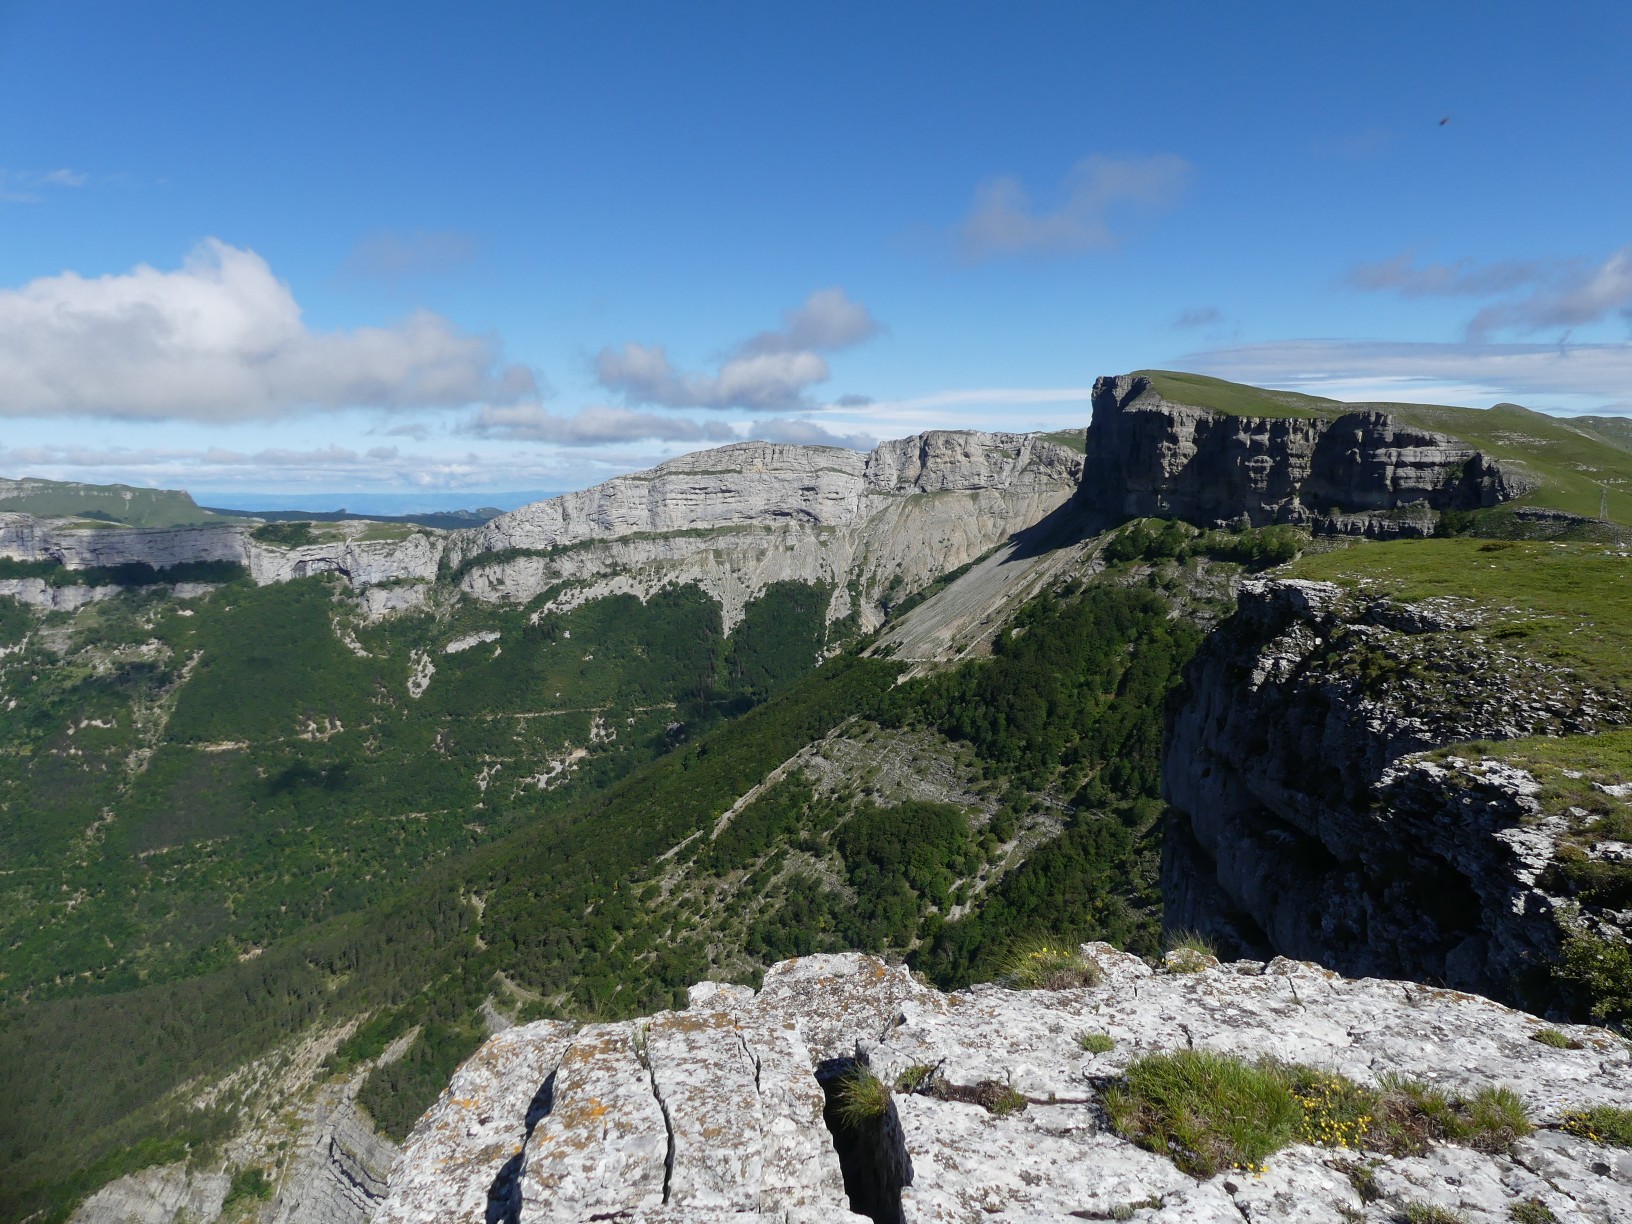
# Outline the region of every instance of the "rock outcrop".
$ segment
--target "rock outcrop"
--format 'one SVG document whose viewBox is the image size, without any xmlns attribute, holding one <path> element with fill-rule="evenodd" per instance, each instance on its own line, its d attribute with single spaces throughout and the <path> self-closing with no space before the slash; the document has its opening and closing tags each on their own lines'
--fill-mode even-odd
<svg viewBox="0 0 1632 1224">
<path fill-rule="evenodd" d="M 831 586 L 830 620 L 855 614 L 864 630 L 882 621 L 881 600 L 910 592 L 969 562 L 1066 504 L 1079 485 L 1081 457 L 1036 435 L 935 432 L 886 443 L 867 455 L 842 449 L 748 442 L 683 456 L 652 469 L 500 515 L 457 544 L 461 588 L 478 598 L 522 601 L 559 586 L 564 588 L 551 607 L 569 607 L 604 594 L 650 593 L 670 583 L 695 583 L 721 603 L 727 630 L 736 623 L 746 602 L 778 580 Z"/>
<path fill-rule="evenodd" d="M 383 1199 L 398 1146 L 379 1134 L 355 1102 L 368 1065 L 343 1080 L 326 1080 L 322 1060 L 350 1026 L 323 1033 L 259 1064 L 249 1064 L 202 1091 L 207 1096 L 248 1088 L 258 1080 L 261 1093 L 250 1124 L 215 1151 L 196 1160 L 143 1169 L 116 1179 L 80 1202 L 69 1224 L 206 1224 L 221 1219 L 272 1224 L 367 1224 Z M 252 1195 L 228 1202 L 235 1170 L 259 1169 L 265 1176 L 266 1199 Z M 381 1058 L 400 1057 L 408 1042 L 398 1040 Z"/>
<path fill-rule="evenodd" d="M 1445 599 L 1406 604 L 1321 583 L 1248 579 L 1242 586 L 1237 615 L 1209 638 L 1188 671 L 1189 692 L 1171 720 L 1162 776 L 1173 811 L 1163 849 L 1164 920 L 1171 929 L 1205 930 L 1235 949 L 1317 960 L 1347 973 L 1439 982 L 1514 1002 L 1543 1003 L 1544 973 L 1562 944 L 1561 898 L 1548 892 L 1546 871 L 1565 825 L 1548 817 L 1534 797 L 1541 787 L 1524 770 L 1493 763 L 1417 759 L 1413 754 L 1470 740 L 1588 732 L 1628 721 L 1621 695 L 1596 691 L 1567 669 L 1515 650 L 1478 631 L 1484 613 L 1469 603 Z"/>
<path fill-rule="evenodd" d="M 219 1217 L 232 1180 L 225 1172 L 190 1172 L 185 1162 L 143 1169 L 103 1186 L 79 1205 L 71 1219 L 71 1224 L 172 1224 L 179 1220 L 215 1220 Z"/>
<path fill-rule="evenodd" d="M 466 1063 L 408 1140 L 393 1172 L 378 1224 L 517 1221 L 931 1221 L 1099 1219 L 1224 1222 L 1386 1220 L 1411 1203 L 1464 1211 L 1470 1221 L 1507 1221 L 1510 1204 L 1536 1198 L 1563 1220 L 1632 1221 L 1632 1157 L 1557 1129 L 1566 1112 L 1632 1096 L 1632 1049 L 1603 1029 L 1567 1028 L 1577 1050 L 1538 1044 L 1539 1020 L 1478 997 L 1397 982 L 1348 980 L 1312 965 L 1285 960 L 1207 966 L 1195 973 L 1161 972 L 1104 944 L 1086 945 L 1104 975 L 1099 986 L 1054 992 L 1016 992 L 990 985 L 945 995 L 866 955 L 816 956 L 771 967 L 759 992 L 708 983 L 693 989 L 689 1010 L 577 1030 L 548 1022 L 503 1032 Z M 1391 1071 L 1455 1092 L 1507 1085 L 1521 1096 L 1541 1129 L 1501 1156 L 1449 1145 L 1407 1158 L 1300 1144 L 1271 1157 L 1262 1175 L 1233 1171 L 1198 1180 L 1110 1130 L 1101 1094 L 1138 1055 L 1188 1048 L 1305 1062 L 1372 1084 Z M 957 1095 L 896 1092 L 874 1124 L 849 1127 L 827 1107 L 823 1088 L 860 1062 L 888 1084 L 910 1068 L 931 1067 L 947 1085 L 999 1084 L 1019 1095 L 1018 1109 L 994 1112 Z M 1348 1170 L 1367 1159 L 1376 1201 L 1363 1201 Z M 1085 1031 L 1109 1035 L 1111 1050 L 1090 1054 L 1078 1039 Z"/>
<path fill-rule="evenodd" d="M 471 531 L 445 533 L 420 528 L 399 539 L 368 539 L 363 522 L 325 525 L 331 539 L 287 548 L 255 539 L 249 523 L 171 528 L 97 527 L 0 513 L 0 558 L 57 563 L 73 570 L 141 562 L 160 570 L 185 562 L 224 561 L 243 565 L 260 585 L 334 572 L 348 582 L 369 617 L 424 607 L 437 580 L 451 569 L 462 592 L 482 600 L 525 601 L 554 588 L 559 609 L 611 594 L 648 595 L 669 584 L 695 583 L 721 604 L 728 631 L 749 601 L 779 580 L 830 586 L 830 619 L 855 615 L 863 629 L 880 623 L 884 605 L 983 555 L 1069 501 L 1081 476 L 1081 457 L 1039 436 L 938 431 L 886 443 L 866 455 L 844 449 L 749 442 L 696 453 L 571 494 L 522 507 Z M 77 597 L 41 594 L 30 587 L 25 595 L 35 606 L 65 606 Z"/>
<path fill-rule="evenodd" d="M 1335 533 L 1386 536 L 1432 534 L 1436 511 L 1490 506 L 1522 494 L 1527 487 L 1520 478 L 1480 452 L 1448 436 L 1404 425 L 1384 411 L 1360 408 L 1324 416 L 1259 418 L 1229 414 L 1165 401 L 1145 377 L 1121 376 L 1096 380 L 1082 495 L 1083 504 L 1110 515 L 1179 517 L 1207 527 L 1245 521 L 1255 526 L 1287 522 Z"/>
</svg>

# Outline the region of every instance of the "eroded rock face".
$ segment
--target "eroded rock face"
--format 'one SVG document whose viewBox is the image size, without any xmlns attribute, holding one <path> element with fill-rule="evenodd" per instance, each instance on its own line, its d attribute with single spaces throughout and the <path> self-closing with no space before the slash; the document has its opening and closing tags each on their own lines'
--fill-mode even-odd
<svg viewBox="0 0 1632 1224">
<path fill-rule="evenodd" d="M 1286 522 L 1344 534 L 1387 536 L 1432 534 L 1435 511 L 1495 505 L 1527 490 L 1521 479 L 1479 452 L 1447 436 L 1407 426 L 1381 411 L 1360 409 L 1327 419 L 1246 418 L 1168 402 L 1143 377 L 1121 376 L 1096 380 L 1083 489 L 1085 504 L 1112 515 L 1179 517 L 1208 527 L 1247 520 L 1255 526 Z"/>
<path fill-rule="evenodd" d="M 728 632 L 740 619 L 745 605 L 779 580 L 829 586 L 829 619 L 855 615 L 864 630 L 882 621 L 882 601 L 903 595 L 972 560 L 1061 507 L 1075 493 L 1081 472 L 1081 457 L 1036 435 L 937 431 L 886 443 L 866 455 L 844 449 L 749 442 L 685 455 L 654 468 L 501 515 L 479 529 L 452 534 L 418 530 L 399 540 L 363 540 L 364 523 L 332 525 L 344 538 L 287 548 L 256 541 L 248 524 L 168 529 L 87 529 L 16 514 L 0 514 L 0 557 L 61 563 L 72 569 L 143 562 L 159 569 L 189 561 L 229 561 L 244 565 L 259 585 L 330 573 L 345 579 L 369 618 L 426 607 L 448 568 L 459 573 L 458 590 L 482 600 L 524 601 L 554 587 L 561 591 L 550 607 L 563 610 L 605 595 L 636 594 L 644 598 L 670 584 L 694 583 L 719 602 Z M 33 579 L 19 595 L 37 606 L 61 607 L 97 596 L 62 594 Z"/>
<path fill-rule="evenodd" d="M 1546 892 L 1546 869 L 1562 830 L 1544 816 L 1531 775 L 1496 762 L 1419 760 L 1412 755 L 1460 741 L 1587 732 L 1627 720 L 1622 697 L 1593 690 L 1568 670 L 1483 637 L 1477 608 L 1450 599 L 1405 605 L 1315 582 L 1249 580 L 1242 585 L 1237 615 L 1208 639 L 1188 671 L 1189 694 L 1170 720 L 1163 770 L 1165 795 L 1175 810 L 1164 845 L 1164 920 L 1171 929 L 1202 929 L 1241 951 L 1275 952 L 1322 962 L 1347 973 L 1436 981 L 1516 1002 L 1544 1003 L 1532 991 L 1561 944 L 1560 899 Z"/>
<path fill-rule="evenodd" d="M 312 1106 L 300 1149 L 264 1217 L 274 1224 L 363 1224 L 372 1217 L 383 1199 L 396 1148 L 389 1140 L 377 1134 L 348 1094 L 333 1102 L 321 1098 Z"/>
<path fill-rule="evenodd" d="M 232 1180 L 230 1170 L 218 1167 L 190 1168 L 185 1162 L 141 1170 L 110 1182 L 78 1205 L 70 1224 L 203 1224 L 223 1218 L 260 1221 L 264 1224 L 367 1224 L 382 1200 L 397 1147 L 375 1131 L 353 1102 L 360 1076 L 347 1086 L 326 1088 L 302 1107 L 295 1145 L 277 1179 L 279 1188 L 269 1201 L 225 1207 Z M 276 1152 L 252 1151 L 244 1164 L 262 1168 L 278 1164 Z M 232 1146 L 244 1148 L 242 1138 Z"/>
<path fill-rule="evenodd" d="M 1085 947 L 1104 972 L 1099 987 L 1056 992 L 1015 992 L 989 985 L 945 995 L 866 955 L 816 956 L 771 967 L 759 992 L 708 983 L 694 989 L 689 1010 L 574 1031 L 548 1023 L 502 1033 L 465 1065 L 404 1147 L 378 1220 L 399 1224 L 496 1220 L 851 1221 L 856 1169 L 840 1167 L 817 1079 L 859 1059 L 887 1083 L 911 1066 L 932 1065 L 949 1084 L 1005 1083 L 1026 1098 L 1025 1109 L 998 1117 L 977 1104 L 897 1091 L 878 1139 L 875 1167 L 895 1171 L 889 1201 L 868 1206 L 873 1218 L 907 1222 L 1108 1218 L 1170 1221 L 1343 1221 L 1366 1209 L 1346 1171 L 1357 1153 L 1302 1145 L 1273 1156 L 1262 1177 L 1234 1171 L 1199 1181 L 1107 1130 L 1097 1095 L 1137 1055 L 1194 1046 L 1255 1058 L 1268 1055 L 1324 1066 L 1370 1084 L 1392 1071 L 1460 1093 L 1503 1084 L 1518 1092 L 1543 1128 L 1505 1157 L 1449 1146 L 1412 1159 L 1376 1158 L 1375 1176 L 1385 1195 L 1365 1218 L 1388 1219 L 1407 1202 L 1438 1203 L 1480 1221 L 1506 1221 L 1512 1202 L 1538 1197 L 1564 1220 L 1632 1221 L 1632 1157 L 1553 1130 L 1567 1110 L 1632 1097 L 1632 1051 L 1604 1030 L 1567 1028 L 1583 1048 L 1563 1051 L 1530 1040 L 1541 1022 L 1479 997 L 1405 983 L 1347 979 L 1313 965 L 1284 960 L 1209 966 L 1196 973 L 1160 972 L 1101 943 Z M 1115 1041 L 1109 1053 L 1085 1053 L 1078 1037 L 1091 1030 Z M 489 1199 L 489 1191 L 520 1166 L 519 1195 Z"/>
<path fill-rule="evenodd" d="M 71 1224 L 171 1224 L 179 1220 L 213 1220 L 218 1219 L 232 1179 L 223 1172 L 190 1172 L 184 1162 L 141 1170 L 115 1180 L 88 1197 L 75 1211 Z"/>
<path fill-rule="evenodd" d="M 1062 506 L 1075 492 L 1082 468 L 1078 455 L 1034 435 L 941 432 L 884 443 L 868 455 L 842 449 L 749 442 L 683 456 L 655 468 L 498 516 L 458 544 L 462 589 L 482 599 L 525 600 L 562 583 L 568 587 L 550 606 L 564 609 L 608 593 L 647 595 L 670 583 L 695 583 L 720 603 L 728 631 L 741 617 L 743 606 L 775 581 L 822 583 L 833 588 L 830 620 L 856 613 L 863 629 L 880 623 L 880 600 L 889 590 L 908 592 L 973 559 Z M 852 608 L 852 584 L 862 604 Z"/>
</svg>

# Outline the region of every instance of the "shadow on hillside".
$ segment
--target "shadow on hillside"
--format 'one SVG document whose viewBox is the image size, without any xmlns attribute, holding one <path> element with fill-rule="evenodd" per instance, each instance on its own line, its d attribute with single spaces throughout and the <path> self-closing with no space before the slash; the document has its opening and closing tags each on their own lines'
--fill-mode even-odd
<svg viewBox="0 0 1632 1224">
<path fill-rule="evenodd" d="M 1117 516 L 1089 508 L 1073 497 L 1031 526 L 1015 533 L 1009 538 L 1013 548 L 999 563 L 1006 564 L 1026 560 L 1087 540 L 1125 521 L 1125 516 Z"/>
</svg>

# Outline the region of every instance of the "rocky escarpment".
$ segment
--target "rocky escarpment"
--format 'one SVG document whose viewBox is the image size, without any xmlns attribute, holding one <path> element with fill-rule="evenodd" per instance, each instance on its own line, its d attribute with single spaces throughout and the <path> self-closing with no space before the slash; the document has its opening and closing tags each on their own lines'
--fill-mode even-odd
<svg viewBox="0 0 1632 1224">
<path fill-rule="evenodd" d="M 1556 1129 L 1568 1110 L 1624 1101 L 1632 1090 L 1632 1050 L 1604 1030 L 1569 1028 L 1576 1050 L 1538 1044 L 1539 1021 L 1481 998 L 1394 982 L 1346 980 L 1316 966 L 1284 960 L 1216 965 L 1191 973 L 1161 972 L 1102 943 L 1085 946 L 1104 974 L 1099 986 L 1051 992 L 1017 992 L 990 985 L 945 995 L 866 955 L 817 956 L 772 966 L 760 991 L 709 984 L 693 989 L 689 1010 L 578 1029 L 547 1021 L 500 1034 L 463 1066 L 406 1143 L 375 1221 L 392 1224 L 468 1221 L 922 1221 L 1116 1219 L 1187 1222 L 1392 1220 L 1408 1204 L 1464 1211 L 1466 1220 L 1507 1221 L 1511 1204 L 1534 1198 L 1563 1220 L 1632 1220 L 1632 1156 Z M 1388 1072 L 1423 1079 L 1453 1093 L 1507 1085 L 1521 1096 L 1541 1129 L 1501 1155 L 1451 1145 L 1400 1158 L 1304 1144 L 1282 1150 L 1260 1175 L 1233 1170 L 1197 1179 L 1109 1128 L 1101 1096 L 1139 1055 L 1194 1048 L 1253 1058 L 1268 1054 L 1337 1071 L 1371 1085 Z M 930 1069 L 947 1092 L 897 1092 L 869 1123 L 846 1124 L 829 1108 L 825 1088 L 860 1062 L 889 1084 L 911 1068 Z M 983 1108 L 977 1084 L 1007 1093 L 1002 1109 Z M 1079 1039 L 1086 1031 L 1108 1036 L 1110 1049 L 1090 1053 Z M 1370 1180 L 1349 1175 L 1365 1159 Z"/>
<path fill-rule="evenodd" d="M 366 539 L 370 523 L 352 522 L 331 525 L 332 538 L 291 548 L 263 542 L 253 536 L 254 523 L 156 528 L 130 527 L 88 527 L 79 520 L 57 521 L 22 514 L 0 513 L 0 557 L 27 562 L 44 562 L 78 570 L 141 564 L 159 571 L 200 562 L 226 562 L 244 566 L 256 582 L 263 585 L 328 572 L 338 573 L 359 590 L 386 582 L 434 580 L 445 544 L 440 533 L 422 529 L 399 539 Z M 10 592 L 28 602 L 38 602 L 19 592 Z"/>
<path fill-rule="evenodd" d="M 1178 517 L 1209 527 L 1248 520 L 1253 527 L 1284 522 L 1344 534 L 1383 536 L 1432 534 L 1436 512 L 1489 506 L 1514 498 L 1529 488 L 1523 479 L 1478 451 L 1446 435 L 1406 425 L 1380 410 L 1333 411 L 1330 415 L 1263 418 L 1229 414 L 1166 401 L 1143 376 L 1123 376 L 1096 380 L 1083 486 L 1083 504 L 1112 515 Z"/>
<path fill-rule="evenodd" d="M 248 524 L 166 528 L 97 527 L 0 513 L 0 557 L 83 569 L 142 563 L 161 571 L 184 562 L 223 561 L 243 565 L 260 585 L 332 572 L 347 581 L 371 617 L 426 605 L 438 580 L 452 573 L 459 591 L 482 600 L 524 601 L 555 588 L 554 608 L 567 608 L 603 595 L 635 593 L 644 597 L 669 584 L 695 583 L 721 604 L 727 630 L 739 620 L 744 606 L 776 581 L 824 584 L 833 589 L 830 620 L 855 615 L 863 629 L 880 623 L 884 605 L 981 556 L 1068 502 L 1081 478 L 1081 457 L 1036 435 L 935 432 L 885 443 L 867 455 L 837 448 L 746 443 L 685 455 L 660 466 L 498 516 L 478 530 L 445 534 L 419 528 L 399 539 L 369 539 L 364 522 L 325 525 L 326 539 L 291 547 L 256 539 Z M 38 607 L 59 607 L 89 599 L 53 594 L 41 583 L 13 593 Z"/>
<path fill-rule="evenodd" d="M 745 604 L 774 581 L 820 583 L 832 586 L 831 620 L 855 614 L 864 629 L 881 621 L 883 604 L 975 559 L 1062 506 L 1075 493 L 1081 473 L 1081 457 L 1036 435 L 933 432 L 883 444 L 867 456 L 848 450 L 752 442 L 686 455 L 652 469 L 501 515 L 457 543 L 461 588 L 482 599 L 527 600 L 557 585 L 565 588 L 550 606 L 567 607 L 604 594 L 649 593 L 671 582 L 694 582 L 721 603 L 727 628 L 736 623 Z"/>
<path fill-rule="evenodd" d="M 379 1133 L 355 1101 L 367 1067 L 344 1078 L 328 1077 L 322 1061 L 352 1026 L 323 1033 L 238 1069 L 216 1084 L 200 1086 L 201 1100 L 243 1094 L 254 1116 L 249 1125 L 216 1149 L 191 1160 L 139 1170 L 108 1183 L 77 1205 L 69 1224 L 202 1224 L 221 1219 L 258 1221 L 262 1224 L 367 1224 L 383 1199 L 397 1146 Z M 235 1171 L 262 1171 L 264 1195 L 232 1196 Z M 384 1062 L 401 1056 L 409 1042 L 399 1039 L 380 1056 Z"/>
<path fill-rule="evenodd" d="M 1174 810 L 1163 853 L 1164 920 L 1170 928 L 1206 930 L 1229 945 L 1316 960 L 1349 974 L 1414 978 L 1544 1007 L 1560 1002 L 1547 977 L 1579 907 L 1560 894 L 1551 867 L 1572 821 L 1543 807 L 1534 776 L 1498 761 L 1429 759 L 1413 755 L 1462 741 L 1579 734 L 1627 721 L 1622 696 L 1597 690 L 1570 670 L 1506 643 L 1503 632 L 1484 632 L 1485 610 L 1451 598 L 1410 603 L 1312 582 L 1251 580 L 1243 584 L 1238 614 L 1208 640 L 1188 671 L 1189 692 L 1170 722 L 1163 785 Z M 1632 915 L 1588 915 L 1625 940 Z"/>
</svg>

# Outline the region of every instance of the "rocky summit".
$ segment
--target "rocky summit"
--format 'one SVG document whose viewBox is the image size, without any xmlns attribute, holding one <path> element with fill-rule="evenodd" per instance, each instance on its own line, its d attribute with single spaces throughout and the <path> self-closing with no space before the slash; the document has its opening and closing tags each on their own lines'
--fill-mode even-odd
<svg viewBox="0 0 1632 1224">
<path fill-rule="evenodd" d="M 1022 991 L 991 984 L 943 994 L 879 959 L 857 954 L 812 956 L 771 966 L 759 990 L 708 983 L 692 988 L 688 1009 L 581 1029 L 549 1020 L 502 1031 L 465 1063 L 401 1150 L 377 1224 L 430 1224 L 434 1221 L 924 1221 L 1112 1219 L 1231 1222 L 1438 1219 L 1510 1221 L 1515 1203 L 1553 1213 L 1523 1218 L 1610 1222 L 1632 1220 L 1632 1153 L 1592 1142 L 1570 1118 L 1632 1098 L 1632 1049 L 1620 1036 L 1588 1026 L 1553 1027 L 1475 995 L 1393 981 L 1347 979 L 1306 961 L 1220 963 L 1200 953 L 1175 953 L 1159 968 L 1100 943 L 1081 948 L 1097 969 L 1096 986 Z M 1518 1097 L 1535 1128 L 1496 1149 L 1474 1142 L 1427 1143 L 1413 1155 L 1392 1155 L 1343 1141 L 1294 1142 L 1253 1166 L 1191 1176 L 1171 1156 L 1121 1136 L 1107 1118 L 1106 1095 L 1138 1059 L 1173 1051 L 1207 1051 L 1316 1067 L 1369 1087 L 1409 1080 L 1456 1099 L 1503 1087 Z M 847 1120 L 838 1095 L 860 1067 L 888 1087 L 868 1118 Z"/>
</svg>

